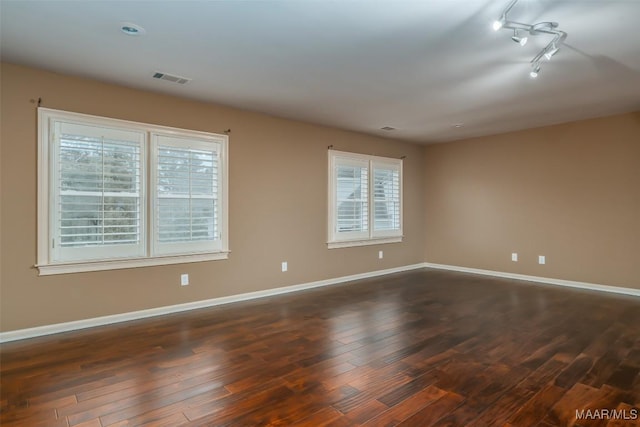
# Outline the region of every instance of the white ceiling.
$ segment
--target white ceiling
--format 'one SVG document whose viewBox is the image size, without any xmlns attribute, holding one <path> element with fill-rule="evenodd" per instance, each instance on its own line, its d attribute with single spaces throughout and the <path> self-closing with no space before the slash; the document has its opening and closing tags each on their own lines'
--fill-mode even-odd
<svg viewBox="0 0 640 427">
<path fill-rule="evenodd" d="M 530 61 L 550 38 L 537 35 L 524 48 L 511 41 L 508 30 L 492 31 L 491 24 L 505 7 L 508 0 L 336 0 L 120 1 L 0 0 L 2 60 L 106 81 L 331 126 L 422 143 L 440 142 L 631 111 L 640 109 L 640 0 L 519 0 L 508 17 L 521 22 L 557 21 L 568 36 L 564 48 L 544 65 L 538 79 L 529 79 Z M 156 70 L 194 79 L 184 86 L 150 78 Z M 143 37 L 129 37 L 120 31 L 121 22 L 132 22 L 147 29 Z M 396 131 L 381 131 L 384 126 L 395 127 Z"/>
</svg>

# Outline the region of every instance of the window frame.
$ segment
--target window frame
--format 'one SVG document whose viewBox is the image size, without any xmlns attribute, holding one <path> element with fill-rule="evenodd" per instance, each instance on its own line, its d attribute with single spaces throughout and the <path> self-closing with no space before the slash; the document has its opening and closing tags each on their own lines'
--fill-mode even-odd
<svg viewBox="0 0 640 427">
<path fill-rule="evenodd" d="M 176 128 L 38 107 L 37 217 L 37 253 L 36 266 L 40 275 L 47 275 L 107 270 L 227 259 L 229 255 L 228 192 L 228 135 Z M 142 256 L 112 257 L 93 259 L 59 261 L 54 258 L 53 240 L 57 233 L 54 212 L 58 203 L 57 190 L 53 187 L 57 181 L 55 174 L 57 162 L 56 156 L 59 143 L 55 141 L 55 124 L 60 122 L 102 127 L 143 133 L 144 137 L 141 146 L 141 190 L 140 237 L 143 250 Z M 218 242 L 215 250 L 186 251 L 176 254 L 160 254 L 156 253 L 152 242 L 155 238 L 155 225 L 152 218 L 156 195 L 153 179 L 158 168 L 154 165 L 152 135 L 160 135 L 193 140 L 203 144 L 216 144 L 219 152 L 218 191 L 219 210 L 218 215 L 219 239 L 211 242 Z"/>
<path fill-rule="evenodd" d="M 399 159 L 340 151 L 329 149 L 328 154 L 328 237 L 327 243 L 328 249 L 342 248 L 403 242 L 403 160 Z M 349 165 L 367 165 L 367 201 L 368 229 L 364 231 L 338 233 L 336 229 L 337 225 L 337 183 L 338 177 L 336 172 L 338 164 Z M 386 167 L 398 170 L 399 176 L 399 228 L 395 230 L 375 230 L 375 219 L 374 170 Z"/>
</svg>

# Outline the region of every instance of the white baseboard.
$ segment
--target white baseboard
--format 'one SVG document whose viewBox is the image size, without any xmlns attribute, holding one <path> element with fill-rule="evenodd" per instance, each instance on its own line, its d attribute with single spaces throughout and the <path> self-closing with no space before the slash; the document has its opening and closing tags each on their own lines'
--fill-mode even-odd
<svg viewBox="0 0 640 427">
<path fill-rule="evenodd" d="M 163 315 L 243 301 L 310 289 L 319 287 L 328 286 L 363 279 L 423 268 L 423 263 L 358 274 L 295 285 L 210 299 L 125 313 L 81 320 L 10 331 L 0 333 L 0 343 L 77 330 Z"/>
<path fill-rule="evenodd" d="M 620 287 L 526 275 L 425 262 L 416 264 L 335 278 L 295 285 L 222 297 L 199 301 L 100 317 L 17 330 L 0 333 L 0 343 L 77 330 L 163 315 L 243 301 L 261 298 L 353 281 L 423 268 L 430 268 L 469 273 L 569 287 L 635 296 L 640 298 L 640 289 Z"/>
<path fill-rule="evenodd" d="M 426 262 L 423 266 L 429 268 L 439 269 L 483 275 L 535 282 L 547 284 L 605 292 L 622 294 L 640 297 L 640 289 L 612 286 L 583 282 L 565 280 L 535 276 L 503 272 L 456 266 L 430 263 Z"/>
</svg>

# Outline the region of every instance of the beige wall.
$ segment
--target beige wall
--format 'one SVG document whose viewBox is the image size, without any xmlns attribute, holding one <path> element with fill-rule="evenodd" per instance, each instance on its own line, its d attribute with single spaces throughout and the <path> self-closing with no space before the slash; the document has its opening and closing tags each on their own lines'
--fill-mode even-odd
<svg viewBox="0 0 640 427">
<path fill-rule="evenodd" d="M 636 288 L 640 289 L 640 112 L 519 132 L 424 147 L 101 83 L 2 63 L 0 87 L 0 332 L 189 302 L 418 263 L 429 262 Z M 230 127 L 230 259 L 222 261 L 41 277 L 33 267 L 36 255 L 36 106 L 33 101 L 41 97 L 45 107 L 218 133 Z M 405 201 L 405 240 L 401 244 L 330 250 L 326 248 L 327 145 L 341 150 L 396 157 L 407 155 L 404 167 Z M 191 286 L 179 286 L 179 274 L 190 273 Z M 280 273 L 280 261 L 289 261 L 289 273 Z M 548 257 L 544 267 L 536 263 L 538 254 Z M 521 255 L 518 264 L 509 260 L 513 251 Z M 384 260 L 377 260 L 377 250 L 384 249 Z"/>
<path fill-rule="evenodd" d="M 302 283 L 418 263 L 424 260 L 424 188 L 423 169 L 424 147 L 251 113 L 8 64 L 1 64 L 1 234 L 1 329 L 7 331 L 176 304 Z M 40 97 L 45 107 L 143 122 L 219 133 L 230 128 L 230 259 L 222 261 L 40 277 L 33 267 L 36 257 L 36 104 L 32 102 Z M 396 157 L 406 155 L 404 170 L 405 199 L 404 242 L 399 244 L 328 250 L 326 246 L 327 176 L 327 146 L 331 144 L 341 150 Z M 179 286 L 180 273 L 190 273 L 191 286 Z M 280 261 L 289 261 L 289 272 L 280 272 Z M 384 259 L 377 260 L 378 249 L 384 249 Z"/>
<path fill-rule="evenodd" d="M 430 262 L 640 289 L 640 112 L 426 147 L 425 157 L 426 223 L 425 229 L 426 261 Z M 518 252 L 521 260 L 514 264 L 510 259 L 512 252 Z M 545 255 L 547 264 L 537 265 L 537 255 Z"/>
</svg>

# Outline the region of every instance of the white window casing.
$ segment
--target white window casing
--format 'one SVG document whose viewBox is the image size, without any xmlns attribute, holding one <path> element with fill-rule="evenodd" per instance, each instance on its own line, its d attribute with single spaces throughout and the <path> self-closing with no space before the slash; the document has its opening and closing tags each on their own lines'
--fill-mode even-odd
<svg viewBox="0 0 640 427">
<path fill-rule="evenodd" d="M 402 160 L 329 150 L 328 245 L 329 249 L 346 247 L 398 242 L 402 241 Z"/>
<path fill-rule="evenodd" d="M 37 265 L 40 275 L 56 274 L 224 259 L 228 258 L 228 136 L 180 129 L 48 109 L 38 108 L 38 230 Z"/>
</svg>

